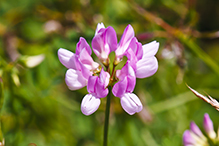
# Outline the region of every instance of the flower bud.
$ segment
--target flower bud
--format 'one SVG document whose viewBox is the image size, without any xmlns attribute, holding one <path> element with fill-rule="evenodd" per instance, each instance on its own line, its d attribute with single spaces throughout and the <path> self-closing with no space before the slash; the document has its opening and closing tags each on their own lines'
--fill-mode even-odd
<svg viewBox="0 0 219 146">
<path fill-rule="evenodd" d="M 206 113 L 204 116 L 204 118 L 203 125 L 206 132 L 209 137 L 209 138 L 213 139 L 216 138 L 216 134 L 214 130 L 213 123 L 208 114 Z"/>
</svg>

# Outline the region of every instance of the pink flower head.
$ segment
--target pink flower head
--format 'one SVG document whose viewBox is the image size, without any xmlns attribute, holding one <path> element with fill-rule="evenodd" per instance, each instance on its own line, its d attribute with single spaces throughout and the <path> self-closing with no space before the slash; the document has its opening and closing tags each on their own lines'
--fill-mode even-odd
<svg viewBox="0 0 219 146">
<path fill-rule="evenodd" d="M 115 51 L 117 46 L 117 38 L 115 30 L 110 26 L 106 28 L 105 29 L 104 25 L 98 24 L 96 31 L 96 35 L 94 37 L 92 41 L 92 47 L 94 52 L 100 60 L 104 61 L 105 62 L 108 58 L 108 54 L 109 56 L 110 52 Z"/>
<path fill-rule="evenodd" d="M 93 50 L 96 55 L 101 63 L 100 65 L 91 58 L 92 51 L 89 45 L 85 39 L 81 37 L 79 41 L 76 46 L 76 51 L 77 52 L 73 53 L 65 49 L 60 48 L 58 51 L 58 56 L 61 63 L 68 69 L 65 76 L 65 80 L 67 85 L 70 90 L 76 90 L 87 86 L 88 94 L 84 96 L 81 105 L 81 110 L 84 115 L 89 115 L 95 112 L 98 108 L 100 104 L 100 98 L 106 97 L 108 94 L 108 85 L 113 86 L 112 92 L 115 96 L 120 98 L 121 106 L 127 113 L 131 115 L 141 111 L 143 107 L 141 102 L 137 96 L 133 92 L 136 82 L 136 78 L 143 78 L 148 77 L 152 75 L 157 71 L 158 67 L 158 63 L 155 55 L 157 52 L 159 45 L 156 41 L 150 43 L 142 46 L 142 45 L 137 39 L 134 35 L 134 31 L 131 25 L 128 25 L 125 29 L 120 41 L 117 45 L 117 38 L 115 30 L 110 26 L 106 28 L 103 23 L 99 23 L 96 29 L 95 34 L 91 42 Z M 125 55 L 127 57 L 127 61 L 121 70 L 115 70 L 117 65 Z M 115 53 L 115 59 L 112 61 L 110 61 L 109 55 L 113 50 Z M 113 62 L 113 70 L 110 66 L 109 62 Z"/>
</svg>

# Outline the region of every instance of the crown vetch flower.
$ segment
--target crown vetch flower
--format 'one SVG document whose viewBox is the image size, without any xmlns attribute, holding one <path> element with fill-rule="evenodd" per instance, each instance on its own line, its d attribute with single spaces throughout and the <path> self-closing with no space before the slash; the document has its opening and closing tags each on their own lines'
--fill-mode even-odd
<svg viewBox="0 0 219 146">
<path fill-rule="evenodd" d="M 128 114 L 132 115 L 137 112 L 139 112 L 141 111 L 143 107 L 140 101 L 136 95 L 132 93 L 134 89 L 136 83 L 136 79 L 134 70 L 133 69 L 129 63 L 126 63 L 126 64 L 122 69 L 117 71 L 116 75 L 119 80 L 114 86 L 112 90 L 112 91 L 114 95 L 115 96 L 120 98 L 120 101 L 123 108 Z"/>
<path fill-rule="evenodd" d="M 90 94 L 85 95 L 85 96 L 82 101 L 81 105 L 81 109 L 82 113 L 86 115 L 90 115 L 91 114 L 97 110 L 100 104 L 100 98 L 106 97 L 108 93 L 108 89 L 107 87 L 109 83 L 109 80 L 110 76 L 108 72 L 106 72 L 102 69 L 98 78 L 98 76 L 90 76 L 88 80 L 87 89 L 89 93 Z"/>
<path fill-rule="evenodd" d="M 113 86 L 112 91 L 115 96 L 120 98 L 121 106 L 127 113 L 131 115 L 142 110 L 143 107 L 141 102 L 137 96 L 133 92 L 136 82 L 136 78 L 143 78 L 148 77 L 152 75 L 156 72 L 158 67 L 158 63 L 155 55 L 158 49 L 159 45 L 156 41 L 150 43 L 142 46 L 142 45 L 137 39 L 134 35 L 134 31 L 131 25 L 129 25 L 126 27 L 119 43 L 117 45 L 117 38 L 115 30 L 110 26 L 106 28 L 103 23 L 99 23 L 97 26 L 94 37 L 91 42 L 93 50 L 96 55 L 101 63 L 101 64 L 94 61 L 91 56 L 92 52 L 90 47 L 85 39 L 81 37 L 79 41 L 76 46 L 76 51 L 77 52 L 73 53 L 65 49 L 60 48 L 58 51 L 58 56 L 60 61 L 64 66 L 68 68 L 65 76 L 65 80 L 67 85 L 70 90 L 76 90 L 87 86 L 88 94 L 84 96 L 81 105 L 81 110 L 84 115 L 89 115 L 95 112 L 98 108 L 100 104 L 100 98 L 106 97 L 108 93 L 108 86 Z M 115 70 L 116 67 L 125 55 L 127 57 L 127 61 L 121 70 Z M 110 68 L 110 60 L 108 56 L 113 50 L 115 53 L 115 57 L 113 61 L 111 61 L 113 64 L 113 68 Z"/>
<path fill-rule="evenodd" d="M 184 146 L 203 146 L 212 145 L 212 144 L 216 146 L 219 144 L 219 140 L 217 136 L 216 138 L 216 134 L 214 130 L 213 123 L 210 118 L 208 114 L 206 113 L 204 116 L 203 122 L 203 126 L 205 131 L 207 135 L 207 136 L 204 135 L 196 124 L 192 121 L 190 124 L 190 130 L 186 130 L 183 135 L 183 142 Z"/>
</svg>

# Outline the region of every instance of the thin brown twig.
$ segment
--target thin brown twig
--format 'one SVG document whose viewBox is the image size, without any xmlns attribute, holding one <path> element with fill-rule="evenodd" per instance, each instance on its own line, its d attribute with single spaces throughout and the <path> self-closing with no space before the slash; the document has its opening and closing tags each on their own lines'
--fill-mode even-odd
<svg viewBox="0 0 219 146">
<path fill-rule="evenodd" d="M 205 96 L 201 94 L 195 90 L 191 88 L 191 87 L 187 85 L 188 88 L 198 97 L 204 101 L 208 103 L 218 111 L 219 111 L 219 102 L 210 96 L 208 94 L 208 97 Z"/>
</svg>

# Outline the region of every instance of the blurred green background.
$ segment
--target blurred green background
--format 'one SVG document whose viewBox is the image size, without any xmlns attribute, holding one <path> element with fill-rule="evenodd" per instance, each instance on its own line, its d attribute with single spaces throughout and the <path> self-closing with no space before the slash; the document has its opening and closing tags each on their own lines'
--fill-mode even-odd
<svg viewBox="0 0 219 146">
<path fill-rule="evenodd" d="M 219 100 L 219 5 L 219 0 L 132 0 L 70 0 L 0 0 L 0 75 L 2 79 L 1 86 L 3 106 L 1 112 L 1 123 L 5 146 L 97 146 L 102 145 L 104 117 L 106 98 L 102 99 L 100 108 L 93 114 L 89 116 L 83 115 L 80 110 L 80 104 L 82 99 L 87 92 L 85 88 L 75 91 L 70 91 L 63 80 L 67 69 L 58 61 L 57 52 L 58 48 L 65 48 L 74 52 L 80 36 L 84 37 L 90 45 L 95 32 L 97 23 L 103 22 L 106 26 L 113 26 L 120 38 L 126 26 L 131 24 L 139 41 L 143 44 L 156 40 L 161 44 L 157 55 L 159 66 L 157 73 L 151 77 L 143 79 L 137 79 L 137 84 L 134 92 L 138 95 L 144 106 L 143 111 L 132 116 L 123 111 L 118 98 L 112 97 L 109 131 L 109 146 L 182 146 L 182 133 L 189 128 L 190 121 L 194 120 L 203 131 L 202 122 L 204 113 L 208 112 L 214 123 L 215 129 L 218 129 L 219 114 L 216 110 L 206 103 L 199 99 L 187 88 L 185 83 L 201 93 L 206 93 Z M 25 64 L 30 56 L 40 55 L 44 53 L 44 59 L 39 65 L 32 67 Z"/>
</svg>

